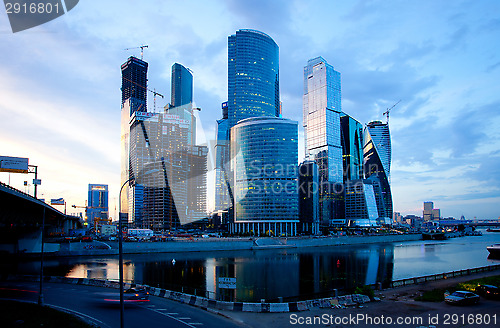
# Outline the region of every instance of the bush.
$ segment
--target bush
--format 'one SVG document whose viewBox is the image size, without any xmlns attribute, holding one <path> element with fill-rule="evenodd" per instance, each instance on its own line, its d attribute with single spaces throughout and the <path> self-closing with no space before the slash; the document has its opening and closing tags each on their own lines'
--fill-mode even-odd
<svg viewBox="0 0 500 328">
<path fill-rule="evenodd" d="M 366 285 L 362 286 L 358 286 L 354 291 L 355 294 L 360 294 L 368 296 L 372 301 L 374 298 L 374 291 L 370 286 Z"/>
</svg>

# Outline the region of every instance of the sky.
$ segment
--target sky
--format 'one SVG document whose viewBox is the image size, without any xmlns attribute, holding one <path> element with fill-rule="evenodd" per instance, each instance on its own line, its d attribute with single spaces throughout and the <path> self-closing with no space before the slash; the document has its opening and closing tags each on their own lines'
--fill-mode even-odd
<svg viewBox="0 0 500 328">
<path fill-rule="evenodd" d="M 299 122 L 299 160 L 304 156 L 302 118 L 303 68 L 309 59 L 321 56 L 342 75 L 342 110 L 364 124 L 374 120 L 386 121 L 383 112 L 401 100 L 390 112 L 390 128 L 392 143 L 391 181 L 395 212 L 422 215 L 423 201 L 432 201 L 444 217 L 490 219 L 500 217 L 500 16 L 500 2 L 495 0 L 467 1 L 427 0 L 416 1 L 256 0 L 189 0 L 183 1 L 81 0 L 75 8 L 55 20 L 18 33 L 12 33 L 5 10 L 0 8 L 0 156 L 29 157 L 29 163 L 37 166 L 42 183 L 38 190 L 38 198 L 65 198 L 69 213 L 81 212 L 70 205 L 85 205 L 89 183 L 109 184 L 110 215 L 115 217 L 120 181 L 120 145 L 121 65 L 131 55 L 140 57 L 140 49 L 123 50 L 145 44 L 144 58 L 149 64 L 149 88 L 165 95 L 165 99 L 156 98 L 158 112 L 170 99 L 170 76 L 172 64 L 176 62 L 190 68 L 194 76 L 194 97 L 196 106 L 201 108 L 197 142 L 203 143 L 215 139 L 215 120 L 221 118 L 221 103 L 227 100 L 227 37 L 242 28 L 257 29 L 271 36 L 280 47 L 280 86 L 283 116 Z M 24 181 L 31 183 L 32 175 L 0 173 L 0 181 L 33 194 L 33 186 L 24 186 Z M 209 206 L 213 206 L 213 171 L 209 176 Z M 148 110 L 153 111 L 153 95 L 148 93 Z"/>
</svg>

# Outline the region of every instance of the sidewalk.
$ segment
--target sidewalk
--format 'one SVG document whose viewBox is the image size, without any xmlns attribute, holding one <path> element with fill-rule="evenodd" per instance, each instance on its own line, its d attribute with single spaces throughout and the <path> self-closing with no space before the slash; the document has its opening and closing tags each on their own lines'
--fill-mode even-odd
<svg viewBox="0 0 500 328">
<path fill-rule="evenodd" d="M 397 317 L 409 318 L 416 317 L 424 319 L 423 324 L 427 324 L 428 317 L 446 313 L 479 313 L 488 313 L 492 315 L 500 312 L 500 301 L 481 301 L 479 310 L 474 307 L 452 307 L 442 302 L 437 303 L 416 301 L 413 299 L 424 291 L 436 288 L 446 288 L 466 281 L 500 274 L 500 270 L 453 278 L 390 289 L 375 292 L 376 297 L 382 298 L 380 302 L 371 302 L 359 307 L 352 307 L 344 309 L 314 308 L 308 311 L 292 313 L 260 313 L 225 311 L 219 311 L 219 313 L 237 322 L 246 327 L 272 328 L 294 326 L 309 326 L 306 321 L 302 325 L 295 319 L 300 317 L 306 320 L 323 319 L 332 316 L 337 318 L 361 315 L 375 317 Z M 344 325 L 330 324 L 320 324 L 321 326 L 340 327 L 418 327 L 423 325 L 399 325 L 395 324 L 389 325 L 362 324 L 358 323 L 354 325 L 349 323 Z M 464 327 L 477 327 L 473 325 L 464 325 Z"/>
</svg>

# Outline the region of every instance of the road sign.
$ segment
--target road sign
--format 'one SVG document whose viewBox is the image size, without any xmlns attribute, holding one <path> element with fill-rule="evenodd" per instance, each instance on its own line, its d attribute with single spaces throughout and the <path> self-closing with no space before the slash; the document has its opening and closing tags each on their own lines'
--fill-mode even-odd
<svg viewBox="0 0 500 328">
<path fill-rule="evenodd" d="M 5 172 L 24 173 L 28 173 L 28 158 L 21 158 L 4 156 L 0 156 L 0 172 Z"/>
<path fill-rule="evenodd" d="M 219 288 L 230 289 L 236 289 L 236 278 L 224 277 L 219 277 L 218 280 L 218 286 Z"/>
</svg>

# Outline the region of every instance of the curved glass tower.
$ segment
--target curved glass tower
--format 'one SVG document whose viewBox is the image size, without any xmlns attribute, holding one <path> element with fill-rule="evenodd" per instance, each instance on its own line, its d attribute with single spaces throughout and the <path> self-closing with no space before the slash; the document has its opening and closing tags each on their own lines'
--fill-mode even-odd
<svg viewBox="0 0 500 328">
<path fill-rule="evenodd" d="M 390 184 L 390 173 L 391 151 L 391 144 L 389 128 L 388 124 L 377 121 L 372 121 L 366 125 L 364 136 L 364 146 L 363 150 L 364 156 L 364 172 L 366 178 L 377 177 L 380 183 L 380 190 L 383 205 L 381 209 L 379 205 L 379 215 L 389 224 L 392 220 L 393 205 Z"/>
<path fill-rule="evenodd" d="M 257 117 L 243 120 L 231 129 L 231 164 L 234 174 L 234 222 L 231 227 L 231 233 L 248 233 L 258 235 L 268 234 L 273 235 L 295 235 L 299 218 L 297 162 L 298 158 L 298 122 L 286 119 L 271 117 Z"/>
<path fill-rule="evenodd" d="M 243 119 L 260 116 L 279 116 L 280 112 L 279 87 L 279 48 L 272 38 L 263 32 L 247 29 L 243 29 L 228 37 L 228 109 L 229 129 Z"/>
</svg>

